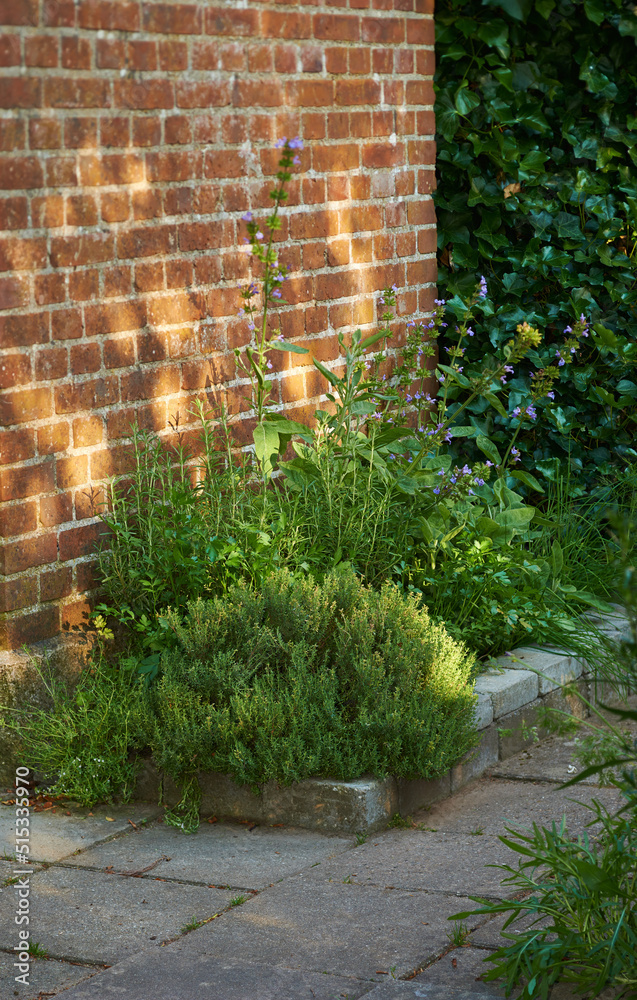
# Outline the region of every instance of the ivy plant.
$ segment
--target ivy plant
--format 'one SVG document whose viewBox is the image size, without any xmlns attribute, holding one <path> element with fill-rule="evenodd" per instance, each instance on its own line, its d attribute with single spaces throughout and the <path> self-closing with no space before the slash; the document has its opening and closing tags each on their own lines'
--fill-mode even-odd
<svg viewBox="0 0 637 1000">
<path fill-rule="evenodd" d="M 512 329 L 524 320 L 545 330 L 544 342 L 510 381 L 509 414 L 496 415 L 488 436 L 503 442 L 510 437 L 511 413 L 528 398 L 533 373 L 559 363 L 559 377 L 543 434 L 528 425 L 519 436 L 522 466 L 549 479 L 567 468 L 580 491 L 594 474 L 605 473 L 634 459 L 637 428 L 637 289 L 635 268 L 637 240 L 637 115 L 635 109 L 637 18 L 633 3 L 613 0 L 439 0 L 436 11 L 438 168 L 439 288 L 448 299 L 465 294 L 484 273 L 498 308 L 486 320 L 486 335 L 471 342 L 466 359 L 476 361 L 489 352 L 499 358 Z M 561 349 L 580 316 L 591 326 L 575 367 Z M 468 408 L 477 425 L 481 417 L 479 401 Z"/>
</svg>

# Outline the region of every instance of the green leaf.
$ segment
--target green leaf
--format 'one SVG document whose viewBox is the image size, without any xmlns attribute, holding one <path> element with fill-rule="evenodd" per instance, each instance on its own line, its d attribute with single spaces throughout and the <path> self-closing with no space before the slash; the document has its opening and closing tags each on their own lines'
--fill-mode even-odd
<svg viewBox="0 0 637 1000">
<path fill-rule="evenodd" d="M 491 461 L 498 466 L 502 464 L 502 458 L 496 445 L 485 434 L 478 434 L 476 437 L 476 445 L 487 457 Z"/>
<path fill-rule="evenodd" d="M 517 507 L 510 507 L 496 514 L 495 519 L 497 523 L 506 528 L 512 528 L 521 531 L 525 530 L 533 519 L 536 512 L 534 507 L 526 506 L 519 506 Z"/>
<path fill-rule="evenodd" d="M 543 488 L 537 479 L 533 475 L 526 471 L 519 469 L 509 471 L 509 475 L 533 489 L 539 492 L 544 492 Z"/>
<path fill-rule="evenodd" d="M 338 386 L 339 382 L 338 377 L 319 361 L 313 358 L 313 364 L 318 370 L 328 381 L 334 387 Z"/>
<path fill-rule="evenodd" d="M 279 451 L 279 436 L 278 432 L 274 426 L 263 421 L 254 428 L 253 435 L 255 454 L 260 464 L 264 476 L 270 475 L 273 468 L 273 462 Z"/>
<path fill-rule="evenodd" d="M 500 416 L 506 419 L 508 415 L 502 403 L 495 393 L 491 391 L 484 392 L 484 397 L 496 410 Z"/>
<path fill-rule="evenodd" d="M 451 426 L 450 430 L 453 437 L 475 437 L 478 429 L 470 425 Z"/>
<path fill-rule="evenodd" d="M 296 344 L 294 344 L 284 340 L 273 340 L 268 342 L 268 349 L 273 349 L 279 351 L 283 351 L 298 354 L 307 354 L 309 353 L 308 349 Z"/>
<path fill-rule="evenodd" d="M 474 109 L 480 105 L 480 98 L 473 92 L 467 89 L 467 85 L 465 82 L 456 93 L 454 101 L 455 107 L 458 113 L 462 115 L 468 115 Z"/>
</svg>

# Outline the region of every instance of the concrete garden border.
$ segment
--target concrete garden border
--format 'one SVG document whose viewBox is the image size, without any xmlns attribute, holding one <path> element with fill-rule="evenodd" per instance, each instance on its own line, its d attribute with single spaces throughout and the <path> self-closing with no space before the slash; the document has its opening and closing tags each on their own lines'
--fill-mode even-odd
<svg viewBox="0 0 637 1000">
<path fill-rule="evenodd" d="M 492 660 L 492 664 L 476 681 L 476 717 L 480 738 L 479 746 L 437 780 L 363 779 L 349 782 L 312 778 L 283 788 L 270 781 L 255 795 L 247 786 L 238 786 L 228 776 L 212 773 L 200 773 L 199 780 L 202 792 L 201 815 L 221 818 L 297 826 L 329 833 L 372 832 L 385 826 L 397 813 L 403 817 L 446 798 L 497 763 L 519 752 L 525 747 L 524 729 L 538 726 L 540 707 L 555 707 L 582 716 L 585 707 L 577 696 L 564 691 L 565 685 L 575 684 L 588 701 L 596 701 L 594 678 L 588 664 L 571 655 L 550 649 L 522 647 Z M 629 625 L 621 607 L 614 604 L 615 613 L 591 618 L 598 630 L 617 643 L 630 635 Z M 159 775 L 152 764 L 147 762 L 138 782 L 136 799 L 157 801 L 160 783 Z M 179 791 L 167 780 L 163 789 L 166 802 L 173 806 L 179 799 Z"/>
</svg>

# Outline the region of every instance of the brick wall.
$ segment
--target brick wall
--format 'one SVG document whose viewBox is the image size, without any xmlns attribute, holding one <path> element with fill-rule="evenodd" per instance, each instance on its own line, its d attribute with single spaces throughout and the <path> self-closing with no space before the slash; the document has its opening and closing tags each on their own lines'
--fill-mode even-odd
<svg viewBox="0 0 637 1000">
<path fill-rule="evenodd" d="M 280 328 L 328 364 L 337 361 L 336 331 L 375 323 L 375 291 L 396 282 L 401 312 L 425 314 L 431 306 L 435 276 L 433 97 L 433 26 L 430 0 L 313 0 L 179 3 L 121 0 L 0 0 L 0 229 L 0 534 L 3 540 L 0 586 L 0 650 L 46 638 L 81 622 L 93 581 L 91 555 L 98 528 L 87 493 L 127 466 L 130 420 L 163 434 L 176 414 L 187 429 L 193 398 L 223 389 L 237 421 L 242 421 L 242 384 L 236 377 L 232 348 L 246 343 L 247 326 L 238 319 L 238 284 L 248 276 L 241 214 L 266 208 L 277 160 L 272 144 L 281 134 L 303 138 L 302 167 L 284 214 L 282 260 L 293 268 Z M 278 390 L 282 404 L 307 416 L 323 387 L 305 355 L 281 356 Z"/>
</svg>

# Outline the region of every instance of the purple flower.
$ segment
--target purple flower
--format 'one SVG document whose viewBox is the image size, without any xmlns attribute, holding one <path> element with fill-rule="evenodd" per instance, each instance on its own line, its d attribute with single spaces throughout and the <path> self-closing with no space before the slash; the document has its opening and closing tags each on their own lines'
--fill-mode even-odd
<svg viewBox="0 0 637 1000">
<path fill-rule="evenodd" d="M 527 415 L 533 420 L 537 420 L 537 413 L 534 407 L 530 405 L 526 407 L 526 411 Z"/>
<path fill-rule="evenodd" d="M 445 376 L 441 374 L 438 378 L 438 379 L 440 383 L 444 383 L 445 381 Z"/>
<path fill-rule="evenodd" d="M 303 143 L 301 139 L 297 136 L 289 141 L 289 145 L 290 149 L 303 149 Z"/>
<path fill-rule="evenodd" d="M 283 148 L 286 144 L 287 141 L 286 137 L 281 137 L 275 144 L 275 148 Z"/>
<path fill-rule="evenodd" d="M 409 329 L 415 327 L 415 321 L 412 320 L 407 323 L 407 329 Z"/>
<path fill-rule="evenodd" d="M 280 299 L 282 296 L 281 290 L 279 288 L 275 288 L 271 293 L 272 297 L 275 298 Z"/>
<path fill-rule="evenodd" d="M 252 331 L 256 330 L 256 325 L 252 322 L 248 324 L 248 329 Z"/>
<path fill-rule="evenodd" d="M 501 376 L 500 379 L 501 384 L 503 384 L 503 385 L 507 383 L 507 380 L 505 376 Z"/>
<path fill-rule="evenodd" d="M 252 221 L 253 217 L 252 212 L 248 211 L 242 216 L 242 220 L 248 222 Z"/>
<path fill-rule="evenodd" d="M 268 361 L 266 365 L 267 369 L 271 370 L 273 367 L 272 362 Z"/>
<path fill-rule="evenodd" d="M 398 293 L 399 289 L 397 285 L 396 284 L 392 284 L 391 289 L 394 293 Z"/>
<path fill-rule="evenodd" d="M 469 337 L 473 337 L 475 333 L 475 331 L 470 327 L 468 327 L 466 331 Z"/>
<path fill-rule="evenodd" d="M 521 408 L 517 405 L 512 412 L 513 417 L 517 417 L 519 416 L 521 412 Z"/>
<path fill-rule="evenodd" d="M 440 495 L 440 489 L 438 488 L 434 488 L 433 493 L 438 495 L 439 493 Z"/>
<path fill-rule="evenodd" d="M 444 476 L 445 474 L 445 472 L 443 468 L 442 468 L 438 471 L 437 475 L 440 476 Z"/>
<path fill-rule="evenodd" d="M 487 467 L 494 467 L 494 463 L 492 461 L 488 460 L 485 463 Z"/>
<path fill-rule="evenodd" d="M 264 237 L 262 232 L 260 230 L 256 232 L 255 236 L 257 240 L 263 240 Z"/>
<path fill-rule="evenodd" d="M 292 161 L 293 165 L 296 166 L 300 166 L 301 162 L 300 158 L 297 156 L 295 156 Z"/>
<path fill-rule="evenodd" d="M 444 441 L 448 443 L 452 440 L 453 436 L 452 432 L 450 430 L 445 434 Z"/>
<path fill-rule="evenodd" d="M 504 371 L 508 373 L 514 373 L 514 369 L 513 366 L 507 365 L 504 366 Z"/>
<path fill-rule="evenodd" d="M 478 293 L 480 298 L 486 298 L 488 293 L 487 283 L 485 277 L 482 275 L 480 278 L 479 291 Z"/>
<path fill-rule="evenodd" d="M 511 449 L 511 454 L 515 462 L 519 461 L 520 453 L 518 449 L 514 447 L 514 448 Z"/>
<path fill-rule="evenodd" d="M 435 299 L 434 301 L 436 306 L 442 306 L 446 304 L 446 300 L 442 299 Z"/>
<path fill-rule="evenodd" d="M 547 391 L 547 397 L 552 400 L 556 399 L 555 398 L 555 394 L 553 391 L 549 391 L 548 393 Z"/>
<path fill-rule="evenodd" d="M 569 325 L 567 325 L 564 329 L 564 333 L 567 334 L 572 333 L 572 327 Z"/>
</svg>

